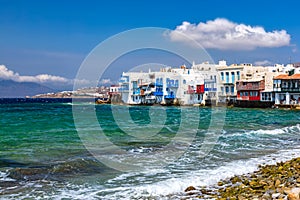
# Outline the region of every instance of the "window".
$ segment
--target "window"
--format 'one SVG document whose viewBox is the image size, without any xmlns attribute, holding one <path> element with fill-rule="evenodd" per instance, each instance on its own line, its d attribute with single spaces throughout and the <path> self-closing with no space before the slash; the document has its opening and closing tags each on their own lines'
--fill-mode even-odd
<svg viewBox="0 0 300 200">
<path fill-rule="evenodd" d="M 229 72 L 226 72 L 226 83 L 229 83 Z"/>
<path fill-rule="evenodd" d="M 248 92 L 244 92 L 244 96 L 248 96 Z"/>
<path fill-rule="evenodd" d="M 221 93 L 224 94 L 224 87 L 221 87 Z"/>
<path fill-rule="evenodd" d="M 256 91 L 250 91 L 250 96 L 254 97 L 258 96 L 258 92 Z"/>
<path fill-rule="evenodd" d="M 229 87 L 225 87 L 226 94 L 229 93 Z"/>
<path fill-rule="evenodd" d="M 231 86 L 231 93 L 234 94 L 234 86 Z"/>
<path fill-rule="evenodd" d="M 237 79 L 240 80 L 240 72 L 239 71 L 235 72 L 237 73 Z"/>
<path fill-rule="evenodd" d="M 235 81 L 235 73 L 233 72 L 231 72 L 232 82 L 233 84 Z"/>
<path fill-rule="evenodd" d="M 224 81 L 224 72 L 221 72 L 221 80 Z"/>
<path fill-rule="evenodd" d="M 183 80 L 183 84 L 186 84 L 186 80 Z"/>
</svg>

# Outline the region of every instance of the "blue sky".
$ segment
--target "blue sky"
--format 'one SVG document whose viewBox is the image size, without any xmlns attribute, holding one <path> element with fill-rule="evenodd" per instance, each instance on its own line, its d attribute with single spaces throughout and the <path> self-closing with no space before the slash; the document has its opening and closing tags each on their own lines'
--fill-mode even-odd
<svg viewBox="0 0 300 200">
<path fill-rule="evenodd" d="M 184 22 L 189 22 L 192 28 L 201 22 L 213 21 L 219 18 L 225 19 L 234 24 L 243 24 L 251 27 L 260 26 L 267 32 L 285 30 L 290 39 L 286 45 L 279 42 L 279 47 L 268 46 L 256 47 L 250 50 L 240 49 L 226 49 L 212 48 L 208 45 L 208 51 L 214 60 L 225 59 L 230 63 L 237 62 L 251 62 L 264 61 L 271 63 L 288 63 L 290 58 L 295 62 L 300 61 L 299 53 L 300 37 L 300 25 L 297 21 L 300 3 L 296 1 L 261 1 L 256 0 L 248 1 L 209 1 L 205 0 L 191 1 L 161 1 L 156 0 L 148 1 L 139 0 L 125 1 L 77 1 L 63 0 L 59 1 L 35 0 L 22 1 L 8 0 L 0 0 L 0 64 L 5 65 L 7 69 L 24 76 L 35 76 L 41 74 L 47 74 L 64 77 L 70 79 L 74 78 L 83 60 L 92 49 L 101 42 L 111 36 L 127 30 L 142 27 L 161 27 L 174 30 Z M 171 66 L 177 63 L 170 63 Z"/>
</svg>

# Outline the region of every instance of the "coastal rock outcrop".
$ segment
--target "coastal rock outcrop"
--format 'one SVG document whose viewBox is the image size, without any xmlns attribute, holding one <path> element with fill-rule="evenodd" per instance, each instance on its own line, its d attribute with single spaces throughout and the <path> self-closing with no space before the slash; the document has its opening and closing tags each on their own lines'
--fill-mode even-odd
<svg viewBox="0 0 300 200">
<path fill-rule="evenodd" d="M 236 199 L 240 200 L 245 199 L 265 199 L 263 200 L 275 199 L 300 200 L 300 158 L 296 158 L 285 162 L 280 162 L 275 165 L 271 165 L 259 166 L 259 170 L 252 173 L 239 176 L 235 176 L 231 178 L 219 181 L 216 185 L 209 188 L 201 188 L 195 196 L 195 198 L 206 199 Z M 204 193 L 201 191 L 207 191 Z M 188 187 L 191 188 L 192 186 Z"/>
</svg>

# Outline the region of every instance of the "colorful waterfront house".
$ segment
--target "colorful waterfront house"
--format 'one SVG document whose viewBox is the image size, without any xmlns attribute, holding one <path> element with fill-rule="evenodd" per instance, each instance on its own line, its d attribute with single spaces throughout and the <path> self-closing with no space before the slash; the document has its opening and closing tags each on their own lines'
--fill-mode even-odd
<svg viewBox="0 0 300 200">
<path fill-rule="evenodd" d="M 194 88 L 196 88 L 196 93 L 194 96 L 194 102 L 195 102 L 208 105 L 213 103 L 215 106 L 219 100 L 218 99 L 218 86 L 220 81 L 217 70 L 216 66 L 214 63 L 204 62 L 200 64 L 195 64 L 194 62 L 191 68 L 192 68 L 194 74 L 194 78 L 193 79 L 197 81 L 193 84 Z M 224 60 L 225 64 L 226 66 L 226 62 Z"/>
<path fill-rule="evenodd" d="M 260 99 L 261 93 L 265 88 L 265 80 L 259 79 L 252 79 L 248 80 L 243 80 L 237 81 L 236 85 L 237 91 L 237 104 L 238 106 L 247 107 L 262 107 L 258 104 L 260 104 Z"/>
<path fill-rule="evenodd" d="M 155 88 L 155 93 L 154 91 L 155 99 L 155 103 L 156 103 L 160 104 L 163 100 L 163 79 L 162 77 L 158 77 L 157 79 L 156 77 Z"/>
<path fill-rule="evenodd" d="M 164 97 L 163 97 L 166 104 L 173 104 L 175 99 L 176 99 L 176 94 L 179 87 L 179 80 L 177 79 L 173 79 L 168 77 L 167 79 L 166 77 L 166 86 L 165 93 Z"/>
<path fill-rule="evenodd" d="M 216 67 L 220 78 L 219 92 L 218 97 L 219 95 L 219 102 L 224 103 L 228 102 L 229 101 L 235 101 L 237 96 L 236 83 L 237 80 L 238 82 L 241 78 L 241 75 L 244 69 L 245 65 L 241 65 L 233 64 L 229 66 L 227 66 L 226 61 L 222 60 L 224 61 L 219 61 L 219 63 Z"/>
<path fill-rule="evenodd" d="M 109 88 L 109 94 L 119 94 L 119 90 L 120 86 L 118 85 L 111 85 Z"/>
<path fill-rule="evenodd" d="M 151 82 L 147 83 L 143 83 L 139 85 L 139 90 L 138 88 L 139 93 L 138 95 L 139 97 L 138 102 L 137 100 L 136 104 L 142 104 L 151 105 L 155 103 L 155 93 L 154 95 L 155 89 L 155 83 Z"/>
<path fill-rule="evenodd" d="M 109 88 L 109 92 L 108 94 L 109 98 L 111 101 L 111 103 L 120 103 L 121 101 L 121 94 L 119 90 L 120 89 L 120 85 L 111 85 Z"/>
<path fill-rule="evenodd" d="M 300 73 L 295 73 L 294 75 L 294 69 L 287 74 L 282 74 L 275 77 L 274 78 L 273 83 L 273 87 L 275 94 L 275 105 L 299 105 L 300 103 Z"/>
<path fill-rule="evenodd" d="M 119 80 L 119 91 L 121 94 L 121 96 L 122 102 L 126 102 L 127 104 L 129 97 L 129 78 L 130 80 L 129 76 L 124 73 L 123 73 L 120 79 Z"/>
<path fill-rule="evenodd" d="M 194 104 L 205 104 L 204 99 L 203 97 L 205 92 L 204 89 L 204 84 L 198 84 L 194 85 L 188 85 L 188 89 L 186 90 L 186 94 L 189 95 L 187 102 L 187 104 L 191 105 Z"/>
</svg>

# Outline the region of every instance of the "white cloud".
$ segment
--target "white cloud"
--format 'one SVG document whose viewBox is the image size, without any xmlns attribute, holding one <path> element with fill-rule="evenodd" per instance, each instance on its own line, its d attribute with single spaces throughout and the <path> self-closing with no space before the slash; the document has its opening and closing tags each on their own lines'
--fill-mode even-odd
<svg viewBox="0 0 300 200">
<path fill-rule="evenodd" d="M 111 79 L 101 79 L 99 82 L 99 84 L 103 85 L 112 84 L 112 83 Z"/>
<path fill-rule="evenodd" d="M 0 65 L 0 80 L 10 80 L 18 82 L 32 82 L 42 84 L 48 84 L 52 86 L 56 86 L 60 87 L 61 86 L 65 86 L 69 87 L 73 85 L 76 81 L 76 86 L 78 87 L 95 86 L 97 85 L 97 81 L 93 81 L 84 79 L 69 79 L 59 76 L 55 76 L 47 74 L 41 74 L 34 76 L 23 76 L 13 71 L 8 69 L 5 65 Z M 105 79 L 100 81 L 100 83 L 107 84 L 111 83 L 111 79 Z"/>
<path fill-rule="evenodd" d="M 199 43 L 205 48 L 217 49 L 226 50 L 252 50 L 259 47 L 278 47 L 290 45 L 290 41 L 291 37 L 285 30 L 274 30 L 268 33 L 263 27 L 257 26 L 252 26 L 243 24 L 239 24 L 235 23 L 223 18 L 217 18 L 217 19 L 209 21 L 205 23 L 201 22 L 198 24 L 192 24 L 189 22 L 184 22 L 175 29 L 168 34 L 172 41 L 187 42 L 191 42 L 182 35 L 183 34 Z"/>
<path fill-rule="evenodd" d="M 42 74 L 35 76 L 22 76 L 17 73 L 13 72 L 13 71 L 8 69 L 5 65 L 0 65 L 0 79 L 8 80 L 12 80 L 18 82 L 26 82 L 45 83 L 51 82 L 56 83 L 68 83 L 69 81 L 69 79 L 63 77 L 50 75 L 46 74 Z"/>
<path fill-rule="evenodd" d="M 268 60 L 264 60 L 262 61 L 258 61 L 254 62 L 255 65 L 262 66 L 270 65 L 274 64 L 270 61 Z"/>
</svg>

